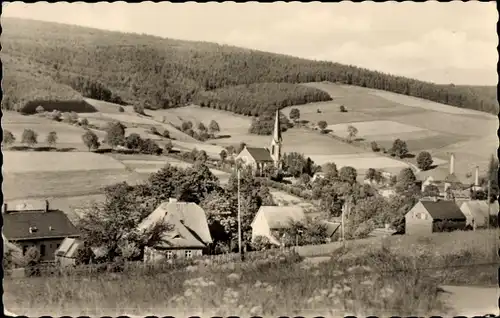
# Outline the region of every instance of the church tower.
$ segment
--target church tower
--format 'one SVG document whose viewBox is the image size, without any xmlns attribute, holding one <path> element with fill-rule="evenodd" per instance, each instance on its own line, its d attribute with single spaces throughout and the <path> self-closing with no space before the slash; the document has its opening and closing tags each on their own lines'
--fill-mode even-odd
<svg viewBox="0 0 500 318">
<path fill-rule="evenodd" d="M 271 144 L 270 154 L 271 156 L 274 161 L 276 167 L 279 167 L 279 165 L 281 158 L 282 137 L 281 132 L 281 127 L 280 123 L 279 110 L 277 110 L 276 113 L 274 128 L 272 141 Z"/>
</svg>

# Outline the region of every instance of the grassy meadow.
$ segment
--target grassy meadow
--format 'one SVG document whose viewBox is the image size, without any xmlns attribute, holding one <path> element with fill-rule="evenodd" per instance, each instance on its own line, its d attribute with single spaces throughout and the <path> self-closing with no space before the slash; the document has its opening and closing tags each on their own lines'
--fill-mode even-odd
<svg viewBox="0 0 500 318">
<path fill-rule="evenodd" d="M 410 258 L 378 250 L 356 259 L 345 257 L 340 252 L 335 259 L 322 263 L 301 262 L 298 256 L 270 253 L 248 262 L 230 262 L 222 264 L 211 260 L 197 261 L 182 269 L 174 269 L 170 266 L 145 267 L 141 265 L 128 265 L 122 273 L 98 273 L 85 276 L 65 275 L 57 277 L 37 277 L 26 279 L 6 279 L 4 283 L 6 307 L 12 312 L 38 316 L 43 314 L 64 315 L 174 315 L 265 316 L 305 314 L 310 315 L 333 316 L 349 314 L 362 316 L 367 314 L 385 316 L 395 312 L 401 315 L 418 314 L 422 315 L 442 313 L 447 310 L 437 296 L 438 284 L 427 272 L 419 270 L 416 262 Z"/>
<path fill-rule="evenodd" d="M 433 315 L 449 316 L 457 314 L 443 302 L 438 289 L 441 285 L 494 286 L 497 282 L 497 270 L 499 262 L 495 254 L 495 242 L 497 231 L 479 230 L 465 232 L 439 233 L 425 237 L 395 236 L 384 239 L 368 239 L 356 241 L 348 241 L 346 247 L 338 246 L 327 253 L 318 253 L 320 246 L 310 246 L 317 253 L 303 253 L 302 247 L 298 250 L 300 255 L 317 256 L 304 258 L 295 254 L 283 254 L 272 252 L 247 256 L 249 262 L 243 262 L 205 258 L 176 266 L 165 263 L 148 266 L 129 262 L 120 273 L 103 272 L 84 275 L 68 272 L 59 277 L 49 276 L 18 279 L 4 278 L 4 300 L 7 308 L 13 312 L 36 316 L 45 314 L 62 315 L 211 315 L 269 316 L 280 315 L 311 315 L 334 316 L 350 314 L 360 316 L 368 315 L 387 316 L 396 313 L 401 316 L 416 315 L 422 316 Z"/>
</svg>

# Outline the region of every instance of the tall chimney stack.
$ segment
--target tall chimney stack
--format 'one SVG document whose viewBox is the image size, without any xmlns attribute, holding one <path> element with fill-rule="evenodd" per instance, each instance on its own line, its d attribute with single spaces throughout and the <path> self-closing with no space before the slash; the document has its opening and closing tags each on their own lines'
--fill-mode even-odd
<svg viewBox="0 0 500 318">
<path fill-rule="evenodd" d="M 45 200 L 45 212 L 48 212 L 49 210 L 49 201 L 47 200 Z"/>
<path fill-rule="evenodd" d="M 479 168 L 480 167 L 476 166 L 475 175 L 475 181 L 474 185 L 477 187 L 479 187 Z"/>
<path fill-rule="evenodd" d="M 450 156 L 450 174 L 454 174 L 454 168 L 455 158 L 453 152 Z"/>
</svg>

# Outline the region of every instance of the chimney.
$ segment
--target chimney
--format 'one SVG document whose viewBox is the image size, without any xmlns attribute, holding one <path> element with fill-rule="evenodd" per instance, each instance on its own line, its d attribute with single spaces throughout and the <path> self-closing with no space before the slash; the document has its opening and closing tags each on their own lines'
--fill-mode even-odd
<svg viewBox="0 0 500 318">
<path fill-rule="evenodd" d="M 453 152 L 450 156 L 450 174 L 454 174 L 454 168 L 455 158 Z"/>
<path fill-rule="evenodd" d="M 177 202 L 177 199 L 173 198 L 169 198 L 169 203 L 172 203 Z"/>
<path fill-rule="evenodd" d="M 480 167 L 476 166 L 475 175 L 475 181 L 474 185 L 477 187 L 479 186 L 479 168 Z"/>
<path fill-rule="evenodd" d="M 48 212 L 49 210 L 49 201 L 47 200 L 45 200 L 45 212 Z"/>
<path fill-rule="evenodd" d="M 53 227 L 51 226 L 49 226 L 49 231 L 52 231 L 53 229 Z"/>
<path fill-rule="evenodd" d="M 7 214 L 8 212 L 8 207 L 7 203 L 4 203 L 3 206 L 2 212 L 3 214 Z"/>
</svg>

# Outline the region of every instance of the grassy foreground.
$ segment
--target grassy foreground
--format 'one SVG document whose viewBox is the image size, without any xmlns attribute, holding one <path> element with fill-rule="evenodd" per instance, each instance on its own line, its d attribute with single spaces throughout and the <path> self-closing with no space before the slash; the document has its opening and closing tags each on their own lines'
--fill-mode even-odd
<svg viewBox="0 0 500 318">
<path fill-rule="evenodd" d="M 265 316 L 306 314 L 311 315 L 336 316 L 347 314 L 362 315 L 426 315 L 430 313 L 443 313 L 445 309 L 437 297 L 437 281 L 425 272 L 418 269 L 419 263 L 410 257 L 397 255 L 383 248 L 359 258 L 345 257 L 345 251 L 339 253 L 326 263 L 303 262 L 297 254 L 288 255 L 272 254 L 263 259 L 243 263 L 235 262 L 221 265 L 207 261 L 198 261 L 184 268 L 128 266 L 120 273 L 107 272 L 83 275 L 69 275 L 25 278 L 21 279 L 5 278 L 4 285 L 6 307 L 12 312 L 29 316 L 52 315 L 88 315 L 92 316 L 115 315 L 218 315 L 260 315 Z"/>
</svg>

